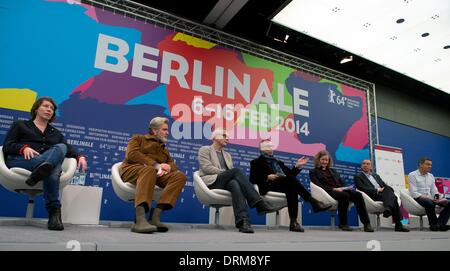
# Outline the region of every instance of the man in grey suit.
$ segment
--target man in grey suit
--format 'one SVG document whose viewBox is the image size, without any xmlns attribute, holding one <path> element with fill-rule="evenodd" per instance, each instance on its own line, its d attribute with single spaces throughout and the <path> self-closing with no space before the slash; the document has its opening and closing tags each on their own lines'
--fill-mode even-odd
<svg viewBox="0 0 450 271">
<path fill-rule="evenodd" d="M 264 201 L 258 192 L 254 188 L 242 171 L 238 168 L 234 168 L 231 155 L 223 149 L 228 143 L 228 137 L 225 131 L 218 129 L 213 132 L 212 138 L 213 144 L 209 146 L 204 146 L 199 149 L 198 158 L 200 168 L 199 175 L 205 183 L 210 189 L 224 189 L 230 191 L 232 196 L 232 203 L 235 219 L 236 226 L 240 232 L 247 233 L 253 233 L 254 231 L 250 223 L 247 203 L 252 208 L 256 207 L 258 215 L 276 211 L 276 209 L 268 203 Z"/>
<path fill-rule="evenodd" d="M 388 217 L 392 215 L 395 225 L 395 231 L 402 232 L 408 232 L 410 231 L 401 224 L 402 214 L 395 194 L 393 188 L 388 185 L 382 180 L 380 176 L 372 171 L 372 162 L 368 159 L 364 159 L 361 164 L 361 171 L 358 175 L 354 177 L 355 184 L 358 190 L 362 191 L 375 201 L 382 201 L 385 209 L 383 213 L 383 217 Z"/>
</svg>

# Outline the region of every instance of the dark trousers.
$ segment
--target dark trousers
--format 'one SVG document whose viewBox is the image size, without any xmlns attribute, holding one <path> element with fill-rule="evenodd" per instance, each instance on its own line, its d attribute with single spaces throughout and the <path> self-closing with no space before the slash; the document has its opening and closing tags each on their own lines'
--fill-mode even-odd
<svg viewBox="0 0 450 271">
<path fill-rule="evenodd" d="M 389 209 L 391 211 L 393 220 L 396 225 L 401 225 L 401 221 L 403 218 L 400 208 L 398 204 L 397 197 L 394 192 L 394 190 L 389 186 L 385 186 L 383 192 L 382 192 L 376 195 L 368 195 L 375 201 L 382 201 L 385 209 Z"/>
<path fill-rule="evenodd" d="M 287 201 L 288 207 L 288 211 L 290 219 L 297 219 L 298 213 L 298 196 L 300 195 L 305 201 L 309 202 L 311 199 L 311 195 L 309 191 L 305 189 L 301 183 L 294 177 L 288 176 L 289 177 L 280 178 L 274 181 L 269 181 L 269 190 L 279 192 L 285 193 Z"/>
<path fill-rule="evenodd" d="M 430 226 L 440 225 L 446 225 L 449 219 L 450 215 L 450 205 L 445 206 L 443 210 L 441 212 L 439 216 L 439 218 L 437 218 L 435 211 L 435 207 L 437 204 L 430 199 L 426 198 L 416 198 L 415 200 L 422 206 L 425 208 L 429 223 Z"/>
<path fill-rule="evenodd" d="M 232 194 L 232 203 L 235 219 L 236 225 L 240 224 L 244 219 L 249 220 L 248 209 L 247 202 L 252 208 L 262 199 L 258 192 L 254 189 L 253 185 L 249 182 L 247 178 L 239 168 L 234 168 L 221 173 L 217 177 L 216 181 L 209 186 L 210 189 L 224 189 L 228 191 Z"/>
<path fill-rule="evenodd" d="M 347 213 L 350 201 L 354 203 L 356 207 L 359 217 L 361 221 L 364 225 L 371 223 L 370 222 L 364 201 L 362 194 L 356 191 L 350 190 L 346 190 L 342 192 L 332 191 L 327 191 L 334 199 L 338 201 L 338 212 L 340 223 L 340 225 L 348 225 Z"/>
</svg>

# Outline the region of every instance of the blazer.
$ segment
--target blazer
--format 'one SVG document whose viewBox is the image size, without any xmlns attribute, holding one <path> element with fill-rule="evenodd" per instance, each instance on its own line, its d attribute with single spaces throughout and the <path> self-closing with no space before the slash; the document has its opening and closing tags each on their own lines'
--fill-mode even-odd
<svg viewBox="0 0 450 271">
<path fill-rule="evenodd" d="M 43 153 L 56 144 L 62 143 L 67 146 L 67 150 L 66 157 L 71 158 L 77 158 L 81 155 L 69 144 L 65 141 L 64 137 L 60 131 L 54 127 L 48 124 L 44 132 L 41 132 L 36 126 L 32 120 L 25 121 L 21 120 L 19 121 L 15 121 L 7 133 L 3 145 L 3 152 L 6 159 L 9 155 L 19 156 L 23 155 L 23 151 L 26 147 L 30 147 L 40 153 Z"/>
<path fill-rule="evenodd" d="M 208 186 L 214 183 L 217 178 L 217 175 L 225 171 L 225 169 L 221 169 L 219 159 L 215 150 L 212 145 L 210 146 L 203 146 L 199 149 L 198 153 L 199 171 L 199 175 L 205 183 Z M 226 164 L 229 170 L 233 168 L 232 156 L 229 153 L 222 149 L 222 153 Z"/>
<path fill-rule="evenodd" d="M 127 146 L 126 154 L 122 164 L 119 171 L 121 175 L 128 167 L 136 164 L 140 164 L 146 166 L 153 166 L 157 164 L 165 163 L 171 165 L 171 172 L 177 171 L 177 167 L 167 148 L 166 149 L 165 144 L 161 143 L 154 135 L 146 134 L 144 135 L 133 135 Z"/>
<path fill-rule="evenodd" d="M 330 168 L 330 170 L 332 177 L 336 180 L 337 184 L 336 186 L 331 186 L 327 183 L 326 178 L 322 170 L 318 168 L 314 168 L 309 171 L 309 175 L 311 182 L 312 182 L 317 185 L 324 189 L 325 191 L 329 192 L 333 190 L 333 188 L 344 187 L 344 183 L 342 179 L 338 173 L 332 168 Z"/>
<path fill-rule="evenodd" d="M 364 192 L 372 198 L 372 197 L 377 195 L 379 193 L 378 192 L 370 181 L 363 172 L 360 172 L 359 174 L 354 177 L 354 181 L 357 188 L 358 189 Z M 386 187 L 388 186 L 381 178 L 378 174 L 374 173 L 371 174 L 380 186 L 381 187 Z"/>
<path fill-rule="evenodd" d="M 259 191 L 261 195 L 265 195 L 269 190 L 269 183 L 267 179 L 268 175 L 276 173 L 268 163 L 267 163 L 265 158 L 261 155 L 256 159 L 252 160 L 250 164 L 250 182 L 258 185 Z M 278 163 L 283 171 L 287 177 L 296 177 L 301 170 L 295 167 L 289 168 L 281 161 L 277 160 Z"/>
</svg>

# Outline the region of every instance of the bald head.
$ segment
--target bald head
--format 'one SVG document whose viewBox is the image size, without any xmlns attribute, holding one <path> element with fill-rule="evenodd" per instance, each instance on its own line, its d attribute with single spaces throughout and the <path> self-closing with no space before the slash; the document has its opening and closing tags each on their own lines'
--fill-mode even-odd
<svg viewBox="0 0 450 271">
<path fill-rule="evenodd" d="M 211 138 L 216 149 L 216 150 L 220 150 L 224 148 L 228 143 L 229 141 L 229 137 L 226 131 L 220 128 L 213 131 L 212 136 Z"/>
<path fill-rule="evenodd" d="M 364 172 L 369 173 L 372 171 L 372 165 L 371 160 L 367 159 L 366 159 L 361 162 L 361 168 Z"/>
</svg>

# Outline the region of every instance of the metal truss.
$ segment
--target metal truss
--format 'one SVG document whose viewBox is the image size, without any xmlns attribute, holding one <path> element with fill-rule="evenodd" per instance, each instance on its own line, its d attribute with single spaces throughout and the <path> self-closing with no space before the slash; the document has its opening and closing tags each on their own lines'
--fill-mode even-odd
<svg viewBox="0 0 450 271">
<path fill-rule="evenodd" d="M 373 159 L 373 146 L 378 143 L 378 131 L 376 106 L 375 85 L 372 83 L 322 66 L 265 46 L 237 37 L 216 29 L 182 18 L 173 15 L 132 1 L 124 0 L 81 0 L 82 3 L 94 6 L 121 15 L 169 29 L 208 41 L 230 49 L 237 50 L 274 62 L 300 70 L 304 72 L 357 88 L 366 92 L 369 129 L 370 154 Z"/>
</svg>

